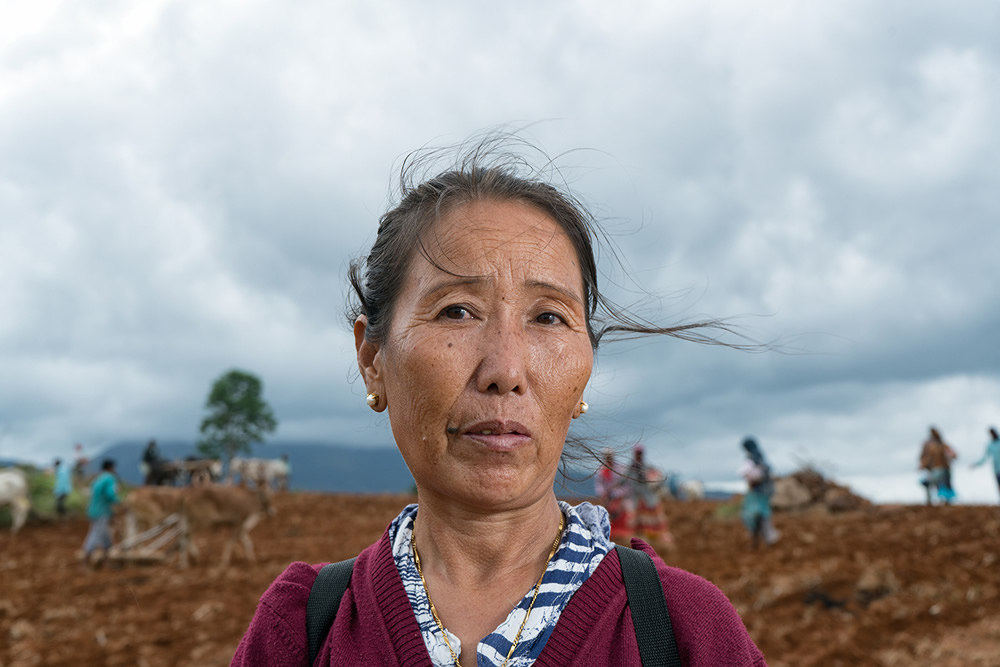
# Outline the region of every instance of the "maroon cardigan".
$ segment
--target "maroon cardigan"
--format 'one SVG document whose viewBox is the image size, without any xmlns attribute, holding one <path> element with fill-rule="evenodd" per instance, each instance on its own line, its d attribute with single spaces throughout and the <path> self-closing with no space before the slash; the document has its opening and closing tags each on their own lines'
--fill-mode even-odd
<svg viewBox="0 0 1000 667">
<path fill-rule="evenodd" d="M 364 550 L 355 562 L 351 583 L 341 602 L 334 624 L 316 661 L 315 665 L 379 665 L 433 667 L 395 564 L 387 531 L 378 542 Z M 612 550 L 569 602 L 535 663 L 536 667 L 595 666 L 636 666 L 641 664 L 617 554 Z M 747 633 L 739 615 L 722 592 L 703 578 L 666 565 L 645 542 L 633 539 L 632 546 L 648 553 L 654 560 L 661 579 L 682 663 L 689 667 L 765 667 L 764 658 Z M 290 565 L 265 592 L 231 663 L 236 666 L 307 666 L 306 605 L 310 590 L 321 566 L 297 562 Z"/>
</svg>

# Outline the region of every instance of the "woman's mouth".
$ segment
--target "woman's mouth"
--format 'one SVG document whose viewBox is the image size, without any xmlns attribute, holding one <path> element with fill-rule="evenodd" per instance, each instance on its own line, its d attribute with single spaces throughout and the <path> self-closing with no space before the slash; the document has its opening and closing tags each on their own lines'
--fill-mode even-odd
<svg viewBox="0 0 1000 667">
<path fill-rule="evenodd" d="M 457 429 L 457 433 L 478 443 L 485 446 L 491 450 L 501 452 L 508 452 L 523 446 L 531 441 L 531 434 L 528 428 L 522 424 L 517 422 L 504 420 L 489 420 L 475 423 L 463 428 Z M 448 431 L 453 432 L 449 427 Z"/>
</svg>

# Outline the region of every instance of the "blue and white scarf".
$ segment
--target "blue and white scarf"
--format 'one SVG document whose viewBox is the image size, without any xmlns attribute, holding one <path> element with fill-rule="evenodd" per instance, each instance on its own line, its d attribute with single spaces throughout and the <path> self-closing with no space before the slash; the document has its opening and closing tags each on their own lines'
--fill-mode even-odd
<svg viewBox="0 0 1000 667">
<path fill-rule="evenodd" d="M 567 522 L 560 545 L 545 571 L 536 601 L 507 667 L 527 667 L 533 664 L 542 651 L 562 612 L 573 595 L 591 575 L 612 547 L 608 514 L 604 508 L 585 503 L 574 507 L 560 500 L 559 504 Z M 433 664 L 437 667 L 452 667 L 454 661 L 430 609 L 428 598 L 415 565 L 410 540 L 419 505 L 410 504 L 395 518 L 388 529 L 395 561 Z M 534 595 L 532 588 L 496 630 L 484 638 L 477 647 L 477 667 L 499 667 L 504 661 Z M 457 655 L 461 653 L 461 644 L 457 636 L 448 631 L 448 640 Z"/>
</svg>

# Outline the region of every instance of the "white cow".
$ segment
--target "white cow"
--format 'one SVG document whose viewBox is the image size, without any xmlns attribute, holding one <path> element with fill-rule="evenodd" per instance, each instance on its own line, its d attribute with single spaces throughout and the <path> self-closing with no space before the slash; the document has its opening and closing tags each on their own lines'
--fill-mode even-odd
<svg viewBox="0 0 1000 667">
<path fill-rule="evenodd" d="M 672 472 L 666 474 L 659 480 L 655 480 L 660 482 L 657 489 L 661 499 L 667 502 L 678 500 L 700 500 L 705 498 L 705 490 L 704 483 L 700 480 L 681 480 L 678 474 Z"/>
<path fill-rule="evenodd" d="M 700 480 L 685 480 L 680 483 L 679 486 L 681 497 L 687 500 L 702 500 L 705 496 L 705 490 L 704 483 Z"/>
<path fill-rule="evenodd" d="M 23 471 L 14 468 L 0 470 L 0 506 L 10 505 L 13 519 L 11 533 L 16 534 L 24 524 L 30 510 L 30 504 L 27 479 Z"/>
<path fill-rule="evenodd" d="M 263 484 L 269 487 L 274 486 L 282 490 L 288 490 L 290 467 L 286 460 L 279 459 L 245 458 L 235 457 L 230 461 L 229 477 L 231 481 L 236 474 L 245 482 L 252 482 L 256 484 Z"/>
</svg>

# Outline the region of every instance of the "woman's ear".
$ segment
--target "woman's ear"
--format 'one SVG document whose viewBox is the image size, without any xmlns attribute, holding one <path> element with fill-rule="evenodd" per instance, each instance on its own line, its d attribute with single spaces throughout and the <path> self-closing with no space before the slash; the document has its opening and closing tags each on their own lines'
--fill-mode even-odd
<svg viewBox="0 0 1000 667">
<path fill-rule="evenodd" d="M 378 395 L 380 399 L 377 406 L 371 406 L 380 412 L 387 404 L 382 385 L 380 345 L 366 339 L 366 332 L 368 323 L 367 316 L 361 314 L 356 320 L 354 326 L 355 341 L 359 370 L 366 387 L 366 393 Z"/>
</svg>

